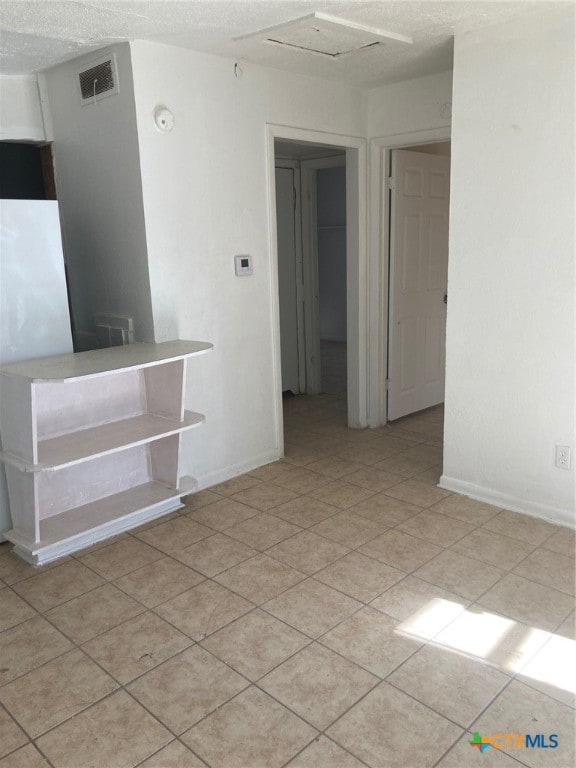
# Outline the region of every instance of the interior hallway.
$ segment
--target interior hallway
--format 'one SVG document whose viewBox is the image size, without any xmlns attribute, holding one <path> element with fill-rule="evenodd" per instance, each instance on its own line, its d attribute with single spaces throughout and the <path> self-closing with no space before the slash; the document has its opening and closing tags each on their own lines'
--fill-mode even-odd
<svg viewBox="0 0 576 768">
<path fill-rule="evenodd" d="M 322 393 L 331 395 L 345 400 L 347 392 L 347 346 L 345 342 L 338 342 L 321 340 L 320 344 L 321 362 L 321 383 Z"/>
<path fill-rule="evenodd" d="M 442 453 L 442 407 L 438 407 L 374 431 L 346 429 L 343 392 L 285 400 L 286 459 L 191 496 L 182 511 L 37 571 L 0 547 L 0 690 L 3 768 L 77 768 L 87 766 L 165 768 L 334 768 L 436 768 L 542 766 L 541 750 L 489 749 L 480 757 L 470 745 L 474 733 L 558 733 L 558 749 L 545 751 L 546 764 L 564 768 L 574 764 L 574 681 L 574 532 L 437 489 Z"/>
</svg>

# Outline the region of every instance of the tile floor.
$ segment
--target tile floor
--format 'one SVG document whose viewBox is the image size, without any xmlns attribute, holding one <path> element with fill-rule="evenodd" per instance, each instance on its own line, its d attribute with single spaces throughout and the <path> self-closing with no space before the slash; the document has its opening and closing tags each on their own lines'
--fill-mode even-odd
<svg viewBox="0 0 576 768">
<path fill-rule="evenodd" d="M 437 489 L 441 458 L 442 408 L 436 408 L 378 430 L 354 431 L 345 428 L 343 391 L 331 394 L 287 399 L 285 405 L 286 459 L 189 497 L 182 511 L 37 571 L 0 546 L 0 767 L 5 768 L 201 768 L 355 768 L 457 768 L 572 767 L 574 756 L 574 533 L 545 523 Z M 475 730 L 484 736 L 499 733 L 558 733 L 558 749 L 488 749 L 482 754 L 468 744 Z"/>
</svg>

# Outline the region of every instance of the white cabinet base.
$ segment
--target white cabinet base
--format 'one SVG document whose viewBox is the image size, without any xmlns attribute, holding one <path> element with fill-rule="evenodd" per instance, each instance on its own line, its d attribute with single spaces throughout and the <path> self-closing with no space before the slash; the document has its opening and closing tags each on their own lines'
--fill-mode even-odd
<svg viewBox="0 0 576 768">
<path fill-rule="evenodd" d="M 52 542 L 46 541 L 34 542 L 19 535 L 18 531 L 14 530 L 5 532 L 5 538 L 14 544 L 13 552 L 32 565 L 40 566 L 97 543 L 182 508 L 184 508 L 179 493 L 149 506 L 103 523 L 96 527 L 91 526 L 89 529 Z"/>
</svg>

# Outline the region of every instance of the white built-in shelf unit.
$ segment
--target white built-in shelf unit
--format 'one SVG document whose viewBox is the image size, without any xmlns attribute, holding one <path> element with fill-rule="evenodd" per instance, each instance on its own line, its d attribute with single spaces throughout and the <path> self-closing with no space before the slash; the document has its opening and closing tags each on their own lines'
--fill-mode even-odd
<svg viewBox="0 0 576 768">
<path fill-rule="evenodd" d="M 160 343 L 143 343 L 26 361 L 1 366 L 0 428 L 3 450 L 0 455 L 6 469 L 13 528 L 3 535 L 14 544 L 15 553 L 38 566 L 182 507 L 180 496 L 194 489 L 194 481 L 188 477 L 185 490 L 180 483 L 180 443 L 182 433 L 200 425 L 206 418 L 201 414 L 184 410 L 186 359 L 210 351 L 211 343 L 179 340 Z"/>
</svg>

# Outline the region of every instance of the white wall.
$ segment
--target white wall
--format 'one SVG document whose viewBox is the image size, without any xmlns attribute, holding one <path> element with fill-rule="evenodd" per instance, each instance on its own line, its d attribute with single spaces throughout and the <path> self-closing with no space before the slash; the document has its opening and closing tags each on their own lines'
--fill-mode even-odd
<svg viewBox="0 0 576 768">
<path fill-rule="evenodd" d="M 266 123 L 365 136 L 365 96 L 359 90 L 245 64 L 242 78 L 234 78 L 234 61 L 139 41 L 131 44 L 140 149 L 155 333 L 158 340 L 174 337 L 211 340 L 215 346 L 214 353 L 190 363 L 187 406 L 208 414 L 205 426 L 186 437 L 183 458 L 186 471 L 198 477 L 203 485 L 276 458 L 280 447 L 275 443 L 275 393 L 273 378 L 274 361 L 267 175 Z M 176 125 L 170 134 L 161 134 L 153 127 L 152 112 L 161 103 L 173 111 Z M 233 256 L 242 252 L 253 255 L 254 276 L 235 278 Z"/>
<path fill-rule="evenodd" d="M 450 126 L 450 106 L 452 99 L 452 72 L 445 72 L 414 80 L 400 82 L 372 89 L 369 93 L 368 120 L 368 134 L 371 138 L 401 133 L 408 133 Z"/>
<path fill-rule="evenodd" d="M 259 68 L 259 73 L 265 88 L 267 121 L 275 124 L 362 137 L 366 136 L 366 126 L 368 99 L 368 92 L 362 89 L 341 85 L 333 81 L 321 80 L 272 69 Z M 249 70 L 246 63 L 246 75 L 255 76 L 257 71 L 255 67 Z M 229 61 L 226 66 L 230 68 L 231 64 Z"/>
<path fill-rule="evenodd" d="M 554 468 L 555 444 L 575 446 L 574 412 L 574 9 L 566 10 L 526 16 L 512 24 L 489 28 L 456 38 L 452 140 L 452 190 L 448 312 L 444 486 L 513 509 L 574 525 L 574 472 Z"/>
<path fill-rule="evenodd" d="M 1 75 L 0 80 L 0 140 L 27 141 L 46 141 L 46 136 L 36 75 L 16 76 Z"/>
<path fill-rule="evenodd" d="M 64 64 L 47 71 L 46 84 L 53 126 L 57 188 L 63 227 L 64 247 L 70 285 L 76 341 L 81 349 L 96 346 L 93 317 L 96 312 L 133 316 L 136 341 L 153 340 L 153 328 L 135 110 L 129 44 L 115 45 L 120 93 L 85 106 L 80 103 L 76 73 L 82 64 L 87 66 L 100 52 Z"/>
<path fill-rule="evenodd" d="M 321 339 L 346 342 L 346 169 L 343 165 L 330 168 L 319 169 L 316 173 L 316 188 L 318 240 L 319 326 Z"/>
</svg>

